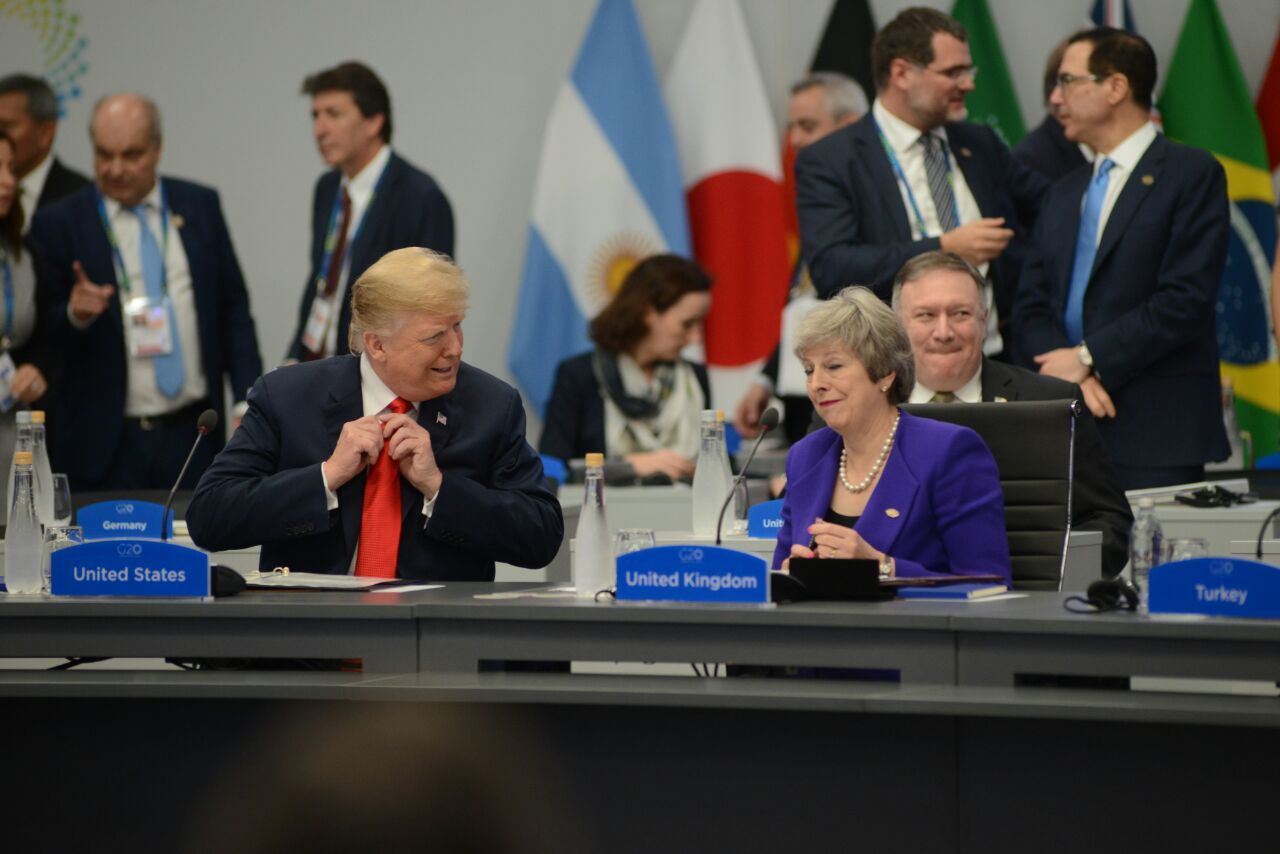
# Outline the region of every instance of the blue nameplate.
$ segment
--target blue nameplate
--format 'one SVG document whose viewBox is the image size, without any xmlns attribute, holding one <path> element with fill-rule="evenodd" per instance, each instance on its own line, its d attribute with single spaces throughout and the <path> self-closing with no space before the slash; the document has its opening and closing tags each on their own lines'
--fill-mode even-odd
<svg viewBox="0 0 1280 854">
<path fill-rule="evenodd" d="M 210 574 L 209 555 L 201 550 L 156 540 L 116 539 L 95 541 L 58 550 L 51 555 L 51 593 L 56 596 L 202 597 L 210 596 Z"/>
<path fill-rule="evenodd" d="M 749 509 L 748 524 L 748 533 L 750 537 L 776 539 L 782 526 L 782 512 L 783 498 L 757 504 Z"/>
<path fill-rule="evenodd" d="M 77 524 L 83 529 L 86 540 L 126 537 L 152 538 L 159 539 L 161 535 L 160 523 L 164 505 L 142 500 L 121 499 L 100 502 L 80 508 L 76 516 Z M 173 511 L 169 512 L 167 536 L 171 537 L 173 530 Z"/>
<path fill-rule="evenodd" d="M 616 561 L 616 595 L 618 600 L 648 600 L 733 603 L 762 603 L 769 602 L 768 565 L 760 556 L 721 547 L 693 545 L 672 545 L 647 549 L 622 555 Z"/>
<path fill-rule="evenodd" d="M 1248 559 L 1217 557 L 1204 557 L 1163 564 L 1152 568 L 1149 579 L 1149 612 L 1155 613 L 1195 614 L 1252 618 L 1280 618 L 1280 568 Z"/>
</svg>

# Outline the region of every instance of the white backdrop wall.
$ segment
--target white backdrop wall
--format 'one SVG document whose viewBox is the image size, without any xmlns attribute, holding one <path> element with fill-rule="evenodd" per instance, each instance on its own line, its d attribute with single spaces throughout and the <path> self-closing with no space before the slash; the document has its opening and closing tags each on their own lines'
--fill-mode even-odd
<svg viewBox="0 0 1280 854">
<path fill-rule="evenodd" d="M 396 150 L 437 177 L 453 203 L 457 224 L 457 257 L 473 282 L 475 300 L 466 324 L 468 361 L 507 378 L 505 359 L 523 256 L 535 167 L 548 110 L 569 69 L 595 4 L 593 0 L 372 0 L 360 3 L 331 0 L 168 0 L 63 0 L 65 13 L 80 15 L 75 30 L 87 39 L 80 97 L 69 102 L 57 147 L 64 160 L 88 173 L 92 158 L 85 130 L 92 102 L 105 93 L 127 89 L 146 92 L 160 104 L 166 124 L 162 170 L 218 187 L 250 291 L 265 363 L 281 359 L 292 327 L 307 265 L 312 184 L 322 168 L 310 136 L 308 100 L 297 93 L 304 75 L 347 58 L 361 59 L 376 69 L 392 91 Z M 1091 0 L 990 0 L 1028 127 L 1039 121 L 1042 60 L 1056 41 L 1082 25 Z M 766 87 L 781 128 L 788 84 L 806 69 L 832 0 L 742 0 Z M 1252 93 L 1256 94 L 1280 23 L 1278 0 L 1218 0 Z M 664 75 L 693 4 L 693 0 L 636 0 L 658 72 Z M 0 3 L 0 73 L 44 70 L 44 58 L 35 28 Z M 1165 71 L 1189 0 L 1131 0 L 1140 31 L 1151 41 Z M 876 22 L 883 23 L 911 3 L 906 0 L 872 0 Z M 54 9 L 53 0 L 33 0 L 27 7 Z"/>
</svg>

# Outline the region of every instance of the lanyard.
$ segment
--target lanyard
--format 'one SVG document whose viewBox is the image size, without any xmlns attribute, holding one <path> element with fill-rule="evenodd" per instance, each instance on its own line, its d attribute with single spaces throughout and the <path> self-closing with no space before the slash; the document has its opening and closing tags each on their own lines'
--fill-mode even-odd
<svg viewBox="0 0 1280 854">
<path fill-rule="evenodd" d="M 915 218 L 915 226 L 920 240 L 929 236 L 922 213 L 914 194 L 897 157 L 891 145 L 873 116 L 872 121 L 875 127 L 879 138 L 897 181 L 905 193 L 912 213 Z M 949 146 L 944 146 L 943 151 L 948 185 L 953 198 L 954 208 L 958 215 L 960 208 L 956 198 Z"/>
<path fill-rule="evenodd" d="M 127 295 L 132 293 L 132 287 L 116 235 L 109 221 L 104 197 L 100 191 L 95 189 L 96 198 L 101 221 L 108 241 L 111 247 L 120 278 L 120 285 Z M 160 216 L 162 241 L 161 252 L 162 261 L 161 270 L 161 293 L 167 295 L 167 260 L 169 240 L 168 228 L 169 218 L 166 194 L 161 183 L 159 212 Z M 139 219 L 139 228 L 150 228 L 145 217 Z M 122 209 L 129 210 L 121 205 Z"/>
<path fill-rule="evenodd" d="M 10 257 L 5 247 L 0 246 L 0 264 L 3 268 L 3 291 L 5 315 L 3 335 L 4 349 L 8 349 L 8 343 L 13 336 L 15 303 L 13 276 L 13 271 Z"/>
<path fill-rule="evenodd" d="M 342 201 L 342 188 L 341 183 L 335 196 L 324 244 L 324 252 L 321 262 L 317 281 L 322 283 L 327 280 L 334 250 L 336 246 L 341 215 Z M 366 204 L 355 232 L 347 242 L 344 256 L 349 256 L 350 250 L 361 232 L 381 188 L 386 175 L 388 162 L 380 173 L 372 194 Z"/>
</svg>

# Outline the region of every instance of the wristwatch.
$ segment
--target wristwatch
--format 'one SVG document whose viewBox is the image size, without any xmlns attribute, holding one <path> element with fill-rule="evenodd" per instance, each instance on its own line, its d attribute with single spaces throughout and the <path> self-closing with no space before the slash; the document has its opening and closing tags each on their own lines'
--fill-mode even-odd
<svg viewBox="0 0 1280 854">
<path fill-rule="evenodd" d="M 879 575 L 881 579 L 892 578 L 894 571 L 894 559 L 887 554 L 883 554 L 879 561 Z"/>
<path fill-rule="evenodd" d="M 1093 358 L 1089 349 L 1086 343 L 1082 342 L 1077 349 L 1078 359 L 1083 366 L 1092 371 L 1094 366 Z"/>
</svg>

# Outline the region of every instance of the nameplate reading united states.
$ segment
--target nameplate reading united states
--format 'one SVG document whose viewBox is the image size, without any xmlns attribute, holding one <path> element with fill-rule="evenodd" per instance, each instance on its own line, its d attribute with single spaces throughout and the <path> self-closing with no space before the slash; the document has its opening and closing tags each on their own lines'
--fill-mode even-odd
<svg viewBox="0 0 1280 854">
<path fill-rule="evenodd" d="M 93 541 L 53 552 L 50 559 L 51 593 L 56 596 L 198 597 L 208 597 L 210 593 L 209 554 L 198 549 L 153 540 L 115 539 Z"/>
</svg>

